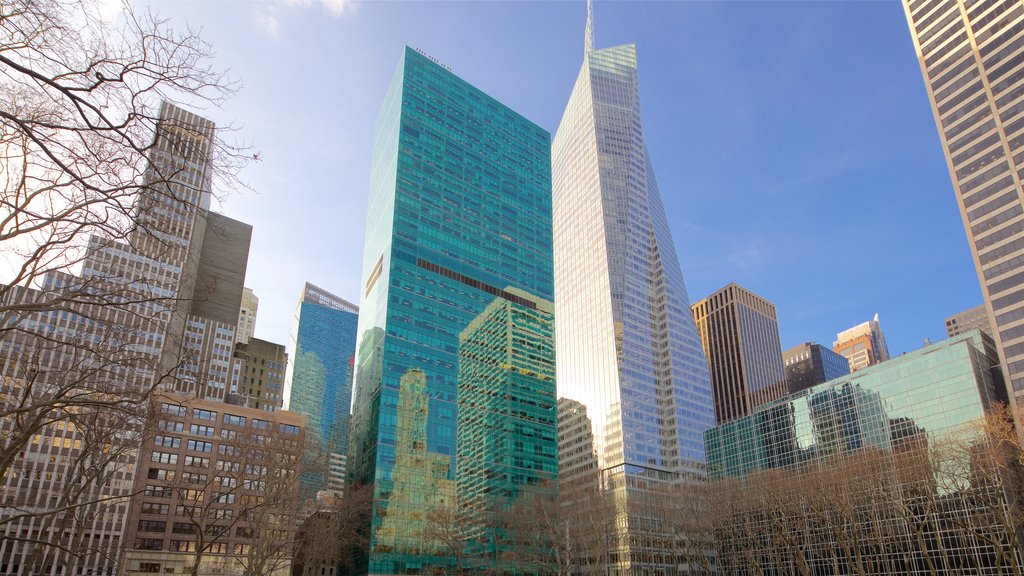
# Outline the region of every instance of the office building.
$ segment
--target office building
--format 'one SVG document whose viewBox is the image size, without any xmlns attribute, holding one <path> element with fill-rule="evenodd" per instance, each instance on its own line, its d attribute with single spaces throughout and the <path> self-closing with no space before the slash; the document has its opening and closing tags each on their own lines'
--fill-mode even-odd
<svg viewBox="0 0 1024 576">
<path fill-rule="evenodd" d="M 473 439 L 486 447 L 510 436 L 504 427 L 514 424 L 538 429 L 555 420 L 556 403 L 550 380 L 550 322 L 545 302 L 553 301 L 551 226 L 550 134 L 416 50 L 406 49 L 387 93 L 376 127 L 363 269 L 348 481 L 373 484 L 375 500 L 368 552 L 357 572 L 375 574 L 424 574 L 453 569 L 457 562 L 449 550 L 424 535 L 426 515 L 460 506 L 455 495 L 458 469 L 477 480 L 476 469 L 504 469 L 503 477 L 489 479 L 491 493 L 514 502 L 524 486 L 532 486 L 553 473 L 548 457 L 556 453 L 554 433 L 530 440 L 506 446 L 500 458 L 488 448 L 478 452 L 464 446 L 462 462 L 458 457 L 459 421 L 481 419 L 495 424 Z M 485 412 L 491 408 L 478 393 L 483 388 L 506 397 L 505 408 L 517 410 L 519 419 Z M 498 346 L 501 334 L 512 337 L 500 348 L 486 350 L 484 344 Z M 476 553 L 469 561 L 478 567 L 488 559 Z M 501 356 L 511 367 L 493 363 Z M 539 352 L 533 359 L 522 347 Z"/>
<path fill-rule="evenodd" d="M 878 320 L 878 314 L 875 314 L 874 319 L 839 333 L 833 345 L 833 350 L 848 359 L 851 373 L 852 372 L 874 365 L 889 359 L 889 353 L 885 339 Z"/>
<path fill-rule="evenodd" d="M 882 363 L 798 392 L 707 432 L 708 471 L 720 494 L 731 485 L 724 480 L 742 478 L 747 492 L 779 505 L 770 512 L 742 501 L 742 494 L 727 504 L 736 518 L 722 520 L 737 529 L 719 532 L 718 560 L 721 571 L 738 574 L 755 557 L 765 572 L 791 572 L 801 563 L 812 573 L 855 572 L 854 562 L 869 574 L 919 574 L 951 572 L 1001 575 L 1008 565 L 1021 566 L 1016 546 L 1000 544 L 998 537 L 978 539 L 977 534 L 995 534 L 1006 502 L 999 478 L 978 443 L 986 412 L 997 404 L 998 360 L 993 341 L 976 329 Z M 773 483 L 765 491 L 784 488 L 788 499 L 776 501 L 754 489 L 759 482 Z M 822 518 L 851 520 L 839 529 Z"/>
<path fill-rule="evenodd" d="M 795 393 L 850 373 L 850 364 L 847 358 L 815 342 L 807 342 L 783 352 L 783 360 L 788 393 Z"/>
<path fill-rule="evenodd" d="M 157 418 L 155 434 L 145 439 L 134 488 L 133 504 L 125 529 L 124 573 L 190 573 L 196 563 L 198 547 L 202 552 L 198 574 L 244 574 L 253 572 L 256 561 L 263 564 L 258 573 L 288 575 L 296 520 L 300 462 L 304 443 L 305 417 L 284 411 L 269 414 L 263 410 L 166 393 L 155 395 L 152 401 Z"/>
<path fill-rule="evenodd" d="M 303 489 L 312 496 L 323 489 L 339 495 L 343 491 L 349 439 L 349 423 L 358 314 L 358 308 L 349 302 L 307 282 L 294 315 L 290 345 L 292 360 L 287 381 L 288 409 L 307 416 L 311 451 L 315 447 L 316 453 L 309 456 L 318 460 L 303 477 Z"/>
<path fill-rule="evenodd" d="M 558 438 L 559 488 L 560 492 L 569 496 L 575 493 L 592 493 L 600 488 L 600 478 L 596 448 L 591 420 L 587 415 L 586 406 L 576 401 L 560 397 L 557 402 L 558 414 Z"/>
<path fill-rule="evenodd" d="M 1010 398 L 1024 394 L 1024 213 L 1021 170 L 1024 166 L 1024 71 L 1020 46 L 1024 45 L 1024 8 L 1017 2 L 958 2 L 951 0 L 904 0 L 903 4 L 945 154 L 958 208 L 962 217 L 987 312 L 992 320 L 993 336 L 1000 351 L 1007 388 Z"/>
<path fill-rule="evenodd" d="M 152 184 L 139 195 L 134 229 L 124 240 L 90 237 L 79 276 L 59 271 L 45 277 L 40 288 L 14 287 L 10 301 L 45 303 L 75 291 L 112 295 L 110 301 L 75 298 L 58 309 L 35 312 L 17 320 L 17 330 L 5 330 L 0 341 L 0 398 L 16 398 L 29 387 L 57 394 L 93 394 L 94 399 L 114 396 L 141 403 L 152 386 L 165 383 L 169 366 L 175 365 L 185 318 L 179 299 L 190 299 L 209 208 L 213 123 L 166 103 L 160 106 L 154 145 L 149 151 L 145 179 Z M 0 436 L 25 445 L 7 463 L 0 484 L 4 505 L 0 510 L 0 572 L 12 574 L 106 574 L 117 573 L 130 495 L 134 486 L 140 434 L 127 414 L 97 404 L 70 402 L 64 417 L 35 429 L 32 414 L 0 419 Z M 61 507 L 69 513 L 53 513 Z"/>
<path fill-rule="evenodd" d="M 270 412 L 282 409 L 284 382 L 288 358 L 285 346 L 250 337 L 246 341 L 236 343 L 234 350 L 233 374 L 231 388 L 226 401 L 232 403 Z"/>
<path fill-rule="evenodd" d="M 552 175 L 555 230 L 556 340 L 559 397 L 581 404 L 590 420 L 602 484 L 627 503 L 640 498 L 656 485 L 704 475 L 703 431 L 714 425 L 714 410 L 707 362 L 690 311 L 690 303 L 643 134 L 635 44 L 598 49 L 594 45 L 592 13 L 588 5 L 583 62 L 552 145 Z M 616 537 L 607 550 L 618 573 L 668 570 L 662 552 L 649 544 L 659 538 L 643 534 L 643 525 L 621 509 Z"/>
<path fill-rule="evenodd" d="M 250 288 L 244 287 L 243 291 L 238 322 L 238 328 L 236 336 L 236 341 L 240 343 L 247 343 L 249 339 L 254 336 L 256 318 L 258 310 L 258 304 L 259 300 Z"/>
<path fill-rule="evenodd" d="M 776 312 L 774 304 L 737 284 L 731 283 L 692 305 L 693 317 L 708 360 L 713 388 L 716 422 L 720 424 L 745 415 L 758 406 L 776 400 L 786 394 L 785 372 L 781 349 Z"/>
<path fill-rule="evenodd" d="M 994 333 L 990 319 L 987 310 L 983 304 L 946 318 L 945 323 L 948 337 L 952 337 L 967 332 L 974 329 L 979 329 L 990 337 L 994 339 Z"/>
<path fill-rule="evenodd" d="M 458 409 L 456 448 L 456 491 L 460 508 L 468 517 L 469 554 L 490 559 L 485 566 L 490 573 L 516 572 L 517 564 L 502 559 L 524 555 L 522 539 L 509 529 L 490 519 L 515 505 L 518 493 L 507 490 L 507 480 L 528 471 L 531 477 L 542 481 L 549 496 L 556 497 L 559 466 L 557 414 L 555 409 L 537 410 L 537 406 L 555 406 L 555 365 L 553 304 L 519 290 L 508 290 L 534 306 L 497 298 L 459 334 Z"/>
</svg>

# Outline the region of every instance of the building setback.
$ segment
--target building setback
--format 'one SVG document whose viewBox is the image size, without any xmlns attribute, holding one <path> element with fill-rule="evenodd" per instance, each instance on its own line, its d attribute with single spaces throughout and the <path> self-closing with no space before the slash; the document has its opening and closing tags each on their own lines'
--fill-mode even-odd
<svg viewBox="0 0 1024 576">
<path fill-rule="evenodd" d="M 889 359 L 889 353 L 883 332 L 881 330 L 877 313 L 873 319 L 837 334 L 837 339 L 833 345 L 833 350 L 849 360 L 850 370 L 852 372 L 874 365 Z"/>
<path fill-rule="evenodd" d="M 1024 166 L 1024 104 L 1024 71 L 1020 47 L 1024 41 L 1024 8 L 1017 2 L 961 2 L 954 0 L 903 0 L 903 5 L 927 90 L 982 291 L 985 308 L 993 323 L 993 336 L 1001 355 L 1008 395 L 1020 404 L 1020 395 L 1024 393 L 1024 202 L 1021 170 Z"/>
<path fill-rule="evenodd" d="M 783 352 L 783 357 L 788 393 L 795 393 L 821 383 L 849 374 L 850 370 L 849 359 L 817 343 L 807 342 Z"/>
<path fill-rule="evenodd" d="M 745 415 L 758 406 L 775 400 L 786 394 L 785 372 L 781 349 L 776 312 L 774 304 L 737 284 L 731 283 L 691 306 L 694 320 L 708 360 L 713 387 L 716 421 L 720 424 Z"/>
<path fill-rule="evenodd" d="M 635 44 L 598 49 L 594 45 L 592 13 L 588 5 L 583 62 L 552 145 L 558 396 L 581 405 L 590 421 L 601 485 L 614 493 L 611 499 L 621 503 L 605 558 L 617 573 L 658 573 L 676 569 L 658 545 L 666 535 L 650 531 L 652 524 L 627 512 L 664 485 L 704 475 L 703 431 L 715 423 L 709 370 L 690 311 L 690 303 L 643 134 Z"/>
<path fill-rule="evenodd" d="M 980 305 L 949 317 L 945 319 L 945 324 L 948 336 L 951 337 L 967 332 L 974 329 L 979 329 L 990 337 L 994 339 L 994 332 L 992 328 L 991 320 L 984 305 Z"/>
<path fill-rule="evenodd" d="M 999 538 L 977 538 L 999 524 L 1006 497 L 977 446 L 987 410 L 997 407 L 998 359 L 992 340 L 976 329 L 791 395 L 707 432 L 708 468 L 712 482 L 741 478 L 747 494 L 756 494 L 757 481 L 773 482 L 772 490 L 785 486 L 787 503 L 760 514 L 736 505 L 737 517 L 723 522 L 737 529 L 719 532 L 718 562 L 724 573 L 738 573 L 756 557 L 764 571 L 792 572 L 799 561 L 812 573 L 852 573 L 854 561 L 867 573 L 883 575 L 940 573 L 1003 574 L 1009 563 L 1022 566 L 1015 546 L 993 545 Z M 800 550 L 798 560 L 778 548 L 780 525 Z M 857 519 L 837 528 L 825 518 Z M 955 464 L 938 465 L 948 453 Z M 728 490 L 728 484 L 712 485 L 713 490 Z M 965 459 L 971 460 L 970 469 L 962 466 Z"/>
<path fill-rule="evenodd" d="M 373 484 L 374 500 L 369 550 L 357 572 L 375 574 L 419 574 L 454 568 L 456 561 L 449 551 L 424 535 L 426 515 L 460 506 L 455 496 L 456 469 L 476 479 L 475 469 L 503 469 L 503 476 L 488 479 L 491 493 L 514 503 L 523 489 L 554 473 L 537 455 L 556 455 L 555 398 L 544 357 L 522 364 L 523 346 L 553 349 L 543 325 L 543 301 L 553 301 L 551 229 L 550 134 L 461 79 L 425 54 L 406 48 L 377 121 L 364 258 L 348 480 Z M 494 425 L 473 438 L 485 447 L 508 441 L 507 425 L 550 422 L 552 431 L 530 443 L 512 442 L 500 456 L 487 449 L 478 452 L 466 446 L 458 459 L 459 423 L 479 418 Z M 481 319 L 505 309 L 514 323 L 504 329 L 512 349 L 483 351 L 484 327 L 498 328 Z M 508 397 L 506 408 L 517 410 L 519 420 L 487 411 L 491 408 L 472 399 L 481 388 Z M 488 363 L 495 353 L 513 360 L 513 369 Z M 487 559 L 476 554 L 470 561 L 478 566 Z"/>
<path fill-rule="evenodd" d="M 308 420 L 310 444 L 311 448 L 315 445 L 319 460 L 303 478 L 303 490 L 313 496 L 319 491 L 328 490 L 335 494 L 343 493 L 349 442 L 349 424 L 358 313 L 358 308 L 349 302 L 307 282 L 295 312 L 290 343 L 292 357 L 287 380 L 288 409 L 307 416 Z"/>
</svg>

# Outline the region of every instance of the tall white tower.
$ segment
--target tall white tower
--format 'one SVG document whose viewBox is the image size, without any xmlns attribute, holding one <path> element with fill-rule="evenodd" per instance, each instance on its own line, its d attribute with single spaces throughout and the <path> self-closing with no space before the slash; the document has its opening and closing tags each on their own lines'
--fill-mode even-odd
<svg viewBox="0 0 1024 576">
<path fill-rule="evenodd" d="M 635 44 L 595 50 L 591 12 L 589 4 L 584 61 L 553 143 L 552 157 L 557 375 L 559 396 L 584 405 L 592 427 L 601 487 L 622 491 L 617 503 L 636 500 L 649 488 L 705 475 L 703 432 L 715 424 L 709 368 L 690 311 L 690 304 L 643 135 L 640 108 Z M 623 574 L 660 568 L 655 555 L 631 546 L 625 533 L 642 530 L 620 504 L 622 536 L 613 552 Z M 577 473 L 566 468 L 561 475 Z"/>
</svg>

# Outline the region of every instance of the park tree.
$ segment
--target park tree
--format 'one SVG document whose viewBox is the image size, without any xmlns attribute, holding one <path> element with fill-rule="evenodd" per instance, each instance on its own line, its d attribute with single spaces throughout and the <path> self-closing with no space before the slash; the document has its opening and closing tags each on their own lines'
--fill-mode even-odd
<svg viewBox="0 0 1024 576">
<path fill-rule="evenodd" d="M 197 213 L 214 182 L 220 191 L 241 187 L 237 174 L 251 155 L 244 147 L 227 142 L 221 129 L 202 152 L 210 178 L 196 183 L 183 177 L 185 165 L 200 153 L 190 146 L 202 132 L 191 125 L 159 125 L 162 102 L 200 108 L 220 105 L 237 90 L 236 83 L 211 65 L 212 49 L 196 31 L 128 6 L 108 19 L 93 0 L 13 0 L 0 3 L 0 249 L 0 474 L 3 503 L 0 526 L 10 540 L 31 548 L 29 562 L 75 570 L 84 557 L 93 557 L 88 566 L 109 566 L 113 559 L 95 561 L 97 554 L 116 555 L 116 547 L 81 541 L 74 519 L 114 514 L 123 507 L 139 445 L 149 423 L 148 396 L 174 375 L 178 343 L 173 320 L 193 293 L 181 289 L 189 274 L 170 263 L 181 247 L 160 237 L 156 217 L 158 206 L 173 204 L 180 213 Z M 178 161 L 151 162 L 161 148 L 179 155 Z M 33 498 L 41 493 L 38 482 L 47 482 L 45 497 Z M 26 454 L 46 455 L 51 461 L 27 458 Z"/>
</svg>

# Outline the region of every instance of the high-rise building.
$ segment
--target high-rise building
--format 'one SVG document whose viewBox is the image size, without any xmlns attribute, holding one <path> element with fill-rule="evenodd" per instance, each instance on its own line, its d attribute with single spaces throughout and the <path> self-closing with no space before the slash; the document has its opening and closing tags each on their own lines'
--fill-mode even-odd
<svg viewBox="0 0 1024 576">
<path fill-rule="evenodd" d="M 826 347 L 814 342 L 807 342 L 783 352 L 783 362 L 785 366 L 785 376 L 789 393 L 794 393 L 845 375 L 850 374 L 850 364 L 847 358 Z"/>
<path fill-rule="evenodd" d="M 1024 8 L 1017 2 L 973 2 L 950 0 L 904 0 L 903 4 L 922 71 L 982 291 L 988 315 L 992 318 L 995 339 L 1002 358 L 1006 385 L 1010 398 L 1024 394 L 1024 199 L 1021 195 L 1024 163 L 1024 107 L 1019 99 L 1024 93 L 1024 71 L 1019 47 L 1024 43 Z"/>
<path fill-rule="evenodd" d="M 176 365 L 185 315 L 174 303 L 192 298 L 210 196 L 210 156 L 214 134 L 213 123 L 164 102 L 161 106 L 145 179 L 153 184 L 140 194 L 133 232 L 123 242 L 91 236 L 80 275 L 59 272 L 47 275 L 39 288 L 15 287 L 11 298 L 16 301 L 46 303 L 70 290 L 111 296 L 90 302 L 77 298 L 54 309 L 17 317 L 13 331 L 5 316 L 0 348 L 0 397 L 8 401 L 28 390 L 102 398 L 118 397 L 136 401 L 155 385 L 165 383 L 168 365 Z M 65 409 L 65 416 L 27 431 L 22 424 L 35 422 L 30 413 L 0 420 L 0 438 L 25 445 L 7 464 L 0 482 L 0 572 L 14 574 L 109 574 L 117 572 L 130 495 L 134 487 L 140 430 L 133 429 L 122 413 L 72 401 Z"/>
<path fill-rule="evenodd" d="M 305 415 L 308 419 L 310 446 L 315 446 L 317 454 L 311 456 L 319 460 L 303 478 L 304 490 L 311 494 L 324 490 L 339 494 L 343 491 L 349 440 L 349 424 L 358 313 L 358 308 L 349 302 L 307 282 L 295 312 L 290 343 L 291 355 L 286 386 L 289 410 Z"/>
<path fill-rule="evenodd" d="M 553 300 L 550 163 L 550 134 L 416 50 L 406 49 L 389 89 L 377 122 L 364 258 L 348 480 L 373 484 L 374 500 L 369 551 L 359 571 L 372 574 L 430 573 L 457 565 L 450 552 L 424 536 L 426 515 L 456 509 L 456 471 L 503 470 L 500 477 L 486 478 L 491 494 L 514 502 L 523 489 L 553 478 L 549 456 L 556 454 L 555 431 L 505 446 L 500 456 L 486 447 L 515 436 L 516 426 L 540 431 L 546 421 L 555 426 L 556 402 L 550 379 L 550 317 L 543 302 Z M 477 452 L 466 446 L 458 459 L 459 423 L 471 420 L 486 424 L 473 439 L 486 449 Z M 482 389 L 504 396 L 504 406 L 519 415 L 495 413 L 478 392 Z M 499 335 L 506 334 L 505 349 L 485 349 L 488 343 L 501 346 Z M 476 566 L 494 556 L 475 557 Z M 495 363 L 500 356 L 512 366 Z"/>
<path fill-rule="evenodd" d="M 1016 546 L 1005 546 L 996 538 L 976 538 L 998 523 L 1007 498 L 991 468 L 976 476 L 971 468 L 982 464 L 980 455 L 986 412 L 997 405 L 998 357 L 991 339 L 975 329 L 879 364 L 798 392 L 707 432 L 708 470 L 712 481 L 743 477 L 750 487 L 763 480 L 786 486 L 792 507 L 784 504 L 762 515 L 736 505 L 736 534 L 720 534 L 725 539 L 718 551 L 719 570 L 739 574 L 755 557 L 766 572 L 789 571 L 795 565 L 773 537 L 781 528 L 796 537 L 810 571 L 852 572 L 853 561 L 872 574 L 918 574 L 926 564 L 938 572 L 966 570 L 973 574 L 1001 574 L 1011 564 L 1021 566 Z M 836 516 L 852 523 L 837 531 L 822 519 Z M 955 445 L 967 452 L 943 453 Z M 949 458 L 950 464 L 940 466 L 935 458 Z M 851 515 L 834 514 L 837 506 Z M 883 526 L 899 526 L 897 530 L 879 529 Z"/>
<path fill-rule="evenodd" d="M 833 345 L 833 350 L 849 360 L 850 370 L 852 372 L 874 365 L 889 359 L 889 353 L 885 339 L 878 320 L 878 314 L 875 314 L 874 319 L 863 323 L 837 334 L 837 339 Z"/>
<path fill-rule="evenodd" d="M 991 320 L 984 305 L 980 305 L 949 317 L 945 319 L 945 324 L 948 336 L 951 337 L 967 332 L 974 329 L 979 329 L 990 337 L 995 339 L 994 332 L 992 328 Z"/>
<path fill-rule="evenodd" d="M 255 329 L 255 325 L 259 299 L 250 288 L 245 287 L 243 291 L 241 305 L 238 322 L 238 328 L 236 336 L 236 341 L 242 343 L 247 343 L 254 335 Z"/>
<path fill-rule="evenodd" d="M 592 14 L 589 5 L 583 63 L 552 145 L 558 396 L 581 404 L 590 420 L 602 486 L 616 491 L 621 503 L 640 501 L 649 487 L 704 475 L 703 431 L 715 423 L 709 370 L 690 311 L 690 304 L 649 154 L 644 143 L 635 44 L 598 49 L 594 47 Z M 647 544 L 659 539 L 642 534 L 644 524 L 624 513 L 616 522 L 617 536 L 608 551 L 618 573 L 667 570 L 665 555 Z"/>
<path fill-rule="evenodd" d="M 782 397 L 786 392 L 785 375 L 775 305 L 769 301 L 735 283 L 731 283 L 692 305 L 694 320 L 708 360 L 713 388 L 716 421 L 720 424 L 748 414 L 756 407 Z"/>
<path fill-rule="evenodd" d="M 550 481 L 540 488 L 555 497 L 559 465 L 557 415 L 555 410 L 537 411 L 534 406 L 552 404 L 555 397 L 555 365 L 553 304 L 511 287 L 509 291 L 535 306 L 497 298 L 459 334 L 458 411 L 456 450 L 456 491 L 460 508 L 467 514 L 470 528 L 467 534 L 470 554 L 493 558 L 487 565 L 489 573 L 516 572 L 516 564 L 500 560 L 512 556 L 524 557 L 521 540 L 500 523 L 488 519 L 511 508 L 519 495 L 514 491 L 504 491 L 506 480 L 529 470 L 532 476 Z"/>
</svg>

